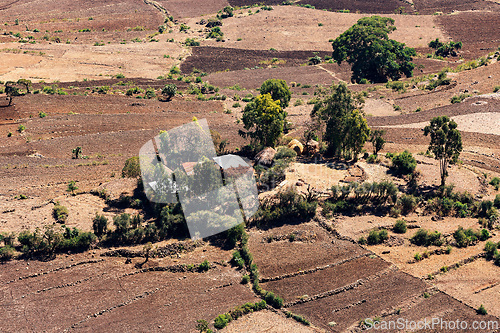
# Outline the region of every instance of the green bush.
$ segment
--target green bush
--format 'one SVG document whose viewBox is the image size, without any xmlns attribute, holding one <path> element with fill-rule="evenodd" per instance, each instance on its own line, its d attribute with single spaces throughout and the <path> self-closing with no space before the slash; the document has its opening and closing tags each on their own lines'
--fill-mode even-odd
<svg viewBox="0 0 500 333">
<path fill-rule="evenodd" d="M 283 305 L 283 299 L 276 295 L 272 292 L 268 291 L 264 296 L 264 301 L 265 299 L 266 303 L 274 307 L 275 308 L 281 308 Z"/>
<path fill-rule="evenodd" d="M 410 238 L 410 242 L 416 245 L 421 246 L 430 246 L 432 245 L 437 246 L 441 246 L 443 242 L 441 238 L 441 233 L 437 232 L 438 231 L 430 232 L 421 228 L 416 232 L 412 238 Z"/>
<path fill-rule="evenodd" d="M 5 246 L 0 248 L 0 261 L 7 261 L 12 259 L 15 251 L 13 247 L 9 245 L 7 245 Z"/>
<path fill-rule="evenodd" d="M 487 311 L 483 305 L 484 304 L 481 304 L 477 311 L 477 314 L 482 315 L 487 315 Z"/>
<path fill-rule="evenodd" d="M 140 176 L 141 174 L 139 158 L 138 156 L 134 156 L 130 158 L 128 158 L 125 162 L 125 164 L 122 170 L 122 177 L 135 178 Z"/>
<path fill-rule="evenodd" d="M 494 179 L 493 177 L 489 183 L 491 185 L 498 191 L 500 188 L 500 178 L 496 177 L 494 177 Z"/>
<path fill-rule="evenodd" d="M 244 284 L 248 284 L 250 281 L 250 276 L 248 275 L 244 275 L 242 278 L 242 279 L 241 283 Z"/>
<path fill-rule="evenodd" d="M 406 233 L 407 229 L 406 221 L 402 220 L 397 220 L 395 225 L 394 226 L 393 230 L 395 233 L 399 233 L 402 234 Z"/>
<path fill-rule="evenodd" d="M 383 243 L 384 241 L 388 239 L 388 234 L 386 230 L 382 230 L 378 231 L 379 230 L 371 230 L 367 239 L 367 243 L 370 245 L 374 245 Z"/>
<path fill-rule="evenodd" d="M 58 203 L 53 207 L 53 215 L 57 222 L 63 224 L 66 222 L 69 214 L 68 209 L 64 206 L 63 206 Z"/>
<path fill-rule="evenodd" d="M 407 214 L 411 212 L 416 208 L 417 204 L 416 198 L 412 195 L 409 195 L 405 194 L 398 199 L 398 206 L 400 206 L 403 213 L 403 214 Z"/>
<path fill-rule="evenodd" d="M 210 269 L 210 264 L 205 258 L 204 262 L 201 263 L 198 267 L 198 271 L 202 272 L 207 271 Z"/>
<path fill-rule="evenodd" d="M 238 251 L 234 251 L 232 255 L 232 260 L 234 264 L 240 268 L 240 269 L 244 267 L 245 263 L 245 262 L 241 256 L 240 252 Z"/>
<path fill-rule="evenodd" d="M 218 329 L 221 329 L 225 327 L 232 319 L 230 315 L 226 314 L 222 314 L 215 318 L 214 323 L 214 327 Z"/>
<path fill-rule="evenodd" d="M 108 219 L 103 215 L 98 215 L 97 212 L 93 220 L 93 228 L 94 234 L 98 237 L 100 237 L 106 234 L 108 225 Z"/>
<path fill-rule="evenodd" d="M 392 168 L 399 174 L 407 175 L 412 173 L 415 169 L 417 164 L 416 160 L 411 153 L 405 150 L 405 151 L 392 157 Z"/>
<path fill-rule="evenodd" d="M 500 194 L 497 194 L 494 200 L 494 205 L 496 208 L 500 208 Z"/>
<path fill-rule="evenodd" d="M 453 104 L 460 103 L 465 99 L 472 96 L 472 94 L 466 93 L 461 93 L 463 94 L 453 96 L 450 101 Z"/>
</svg>

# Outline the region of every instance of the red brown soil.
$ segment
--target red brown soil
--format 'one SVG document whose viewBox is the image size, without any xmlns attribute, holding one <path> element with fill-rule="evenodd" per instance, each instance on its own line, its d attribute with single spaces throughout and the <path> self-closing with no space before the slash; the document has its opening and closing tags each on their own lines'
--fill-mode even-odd
<svg viewBox="0 0 500 333">
<path fill-rule="evenodd" d="M 479 0 L 480 1 L 474 0 L 413 0 L 415 10 L 421 14 L 432 14 L 438 12 L 449 13 L 455 11 L 484 10 L 499 10 L 499 5 L 491 1 Z"/>
<path fill-rule="evenodd" d="M 230 268 L 215 264 L 214 268 L 205 273 L 192 273 L 146 272 L 137 274 L 132 264 L 124 265 L 125 258 L 105 258 L 104 261 L 53 271 L 58 268 L 72 263 L 67 259 L 44 263 L 15 261 L 2 266 L 3 285 L 0 293 L 5 312 L 0 321 L 0 326 L 16 332 L 28 328 L 34 331 L 60 331 L 74 328 L 87 331 L 105 331 L 142 330 L 155 331 L 164 330 L 180 332 L 193 331 L 197 320 L 203 318 L 210 320 L 218 315 L 246 302 L 253 302 L 257 300 L 251 290 L 240 284 L 241 275 Z M 44 271 L 50 273 L 21 280 L 16 278 Z M 76 255 L 74 263 L 79 262 L 77 258 L 83 255 Z M 4 284 L 13 279 L 12 283 Z"/>
<path fill-rule="evenodd" d="M 311 269 L 339 262 L 366 253 L 366 251 L 360 247 L 347 241 L 336 239 L 331 236 L 322 228 L 313 223 L 305 223 L 298 225 L 286 225 L 282 227 L 275 228 L 267 232 L 252 232 L 249 241 L 249 247 L 254 257 L 254 260 L 258 266 L 261 277 L 268 278 L 285 274 L 293 273 L 298 271 Z M 276 233 L 283 234 L 288 234 L 296 230 L 310 230 L 316 233 L 317 237 L 314 241 L 308 242 L 295 242 L 283 241 L 267 243 L 264 239 L 267 235 Z"/>
<path fill-rule="evenodd" d="M 263 283 L 261 285 L 264 289 L 272 291 L 284 299 L 285 303 L 296 300 L 303 295 L 312 296 L 348 285 L 355 282 L 359 279 L 373 275 L 386 268 L 391 264 L 378 258 L 362 257 L 354 260 L 308 274 L 291 277 L 280 280 Z"/>
<path fill-rule="evenodd" d="M 467 12 L 450 15 L 444 15 L 436 17 L 437 23 L 455 41 L 463 41 L 463 51 L 461 54 L 464 58 L 469 59 L 477 58 L 496 50 L 500 44 L 500 10 L 490 12 Z M 484 1 L 479 3 L 485 3 L 500 9 L 500 5 L 489 1 Z M 447 0 L 442 2 L 448 3 Z"/>
<path fill-rule="evenodd" d="M 215 73 L 205 77 L 209 82 L 217 86 L 224 87 L 231 87 L 237 84 L 241 87 L 247 89 L 256 89 L 260 87 L 264 81 L 271 78 L 282 79 L 288 82 L 294 82 L 311 85 L 308 92 L 312 93 L 316 84 L 323 85 L 330 85 L 334 82 L 339 82 L 336 78 L 326 71 L 316 66 L 302 66 L 300 67 L 293 67 L 271 68 L 260 69 L 242 70 L 225 73 Z M 305 91 L 298 88 L 293 91 Z"/>
<path fill-rule="evenodd" d="M 439 292 L 431 295 L 428 299 L 422 298 L 418 299 L 409 309 L 405 308 L 401 310 L 400 314 L 396 315 L 396 314 L 383 318 L 383 320 L 390 321 L 398 320 L 399 317 L 409 321 L 418 321 L 426 319 L 430 321 L 434 318 L 439 318 L 443 321 L 466 321 L 470 326 L 475 321 L 488 321 L 492 320 L 498 322 L 497 318 L 490 315 L 482 316 L 477 314 L 475 310 L 471 308 L 442 292 Z M 424 332 L 448 332 L 451 330 L 442 329 L 440 324 L 429 330 L 418 330 Z M 493 332 L 494 330 L 490 328 L 489 332 Z"/>
<path fill-rule="evenodd" d="M 191 56 L 181 63 L 181 69 L 183 73 L 191 73 L 192 69 L 195 68 L 204 72 L 210 73 L 222 71 L 230 71 L 241 70 L 245 68 L 261 67 L 265 67 L 274 65 L 278 67 L 290 67 L 302 65 L 307 63 L 309 58 L 313 57 L 316 54 L 322 58 L 326 55 L 331 56 L 331 52 L 299 51 L 280 51 L 258 50 L 237 49 L 218 47 L 194 47 Z M 276 64 L 271 63 L 262 65 L 262 61 L 270 61 L 275 58 L 278 60 Z M 279 63 L 284 61 L 286 63 Z"/>
<path fill-rule="evenodd" d="M 348 328 L 358 323 L 361 319 L 372 318 L 382 315 L 386 311 L 398 308 L 423 294 L 427 287 L 425 283 L 420 280 L 398 271 L 388 271 L 377 278 L 368 281 L 357 287 L 335 295 L 293 306 L 289 309 L 293 312 L 302 315 L 308 318 L 318 326 L 333 332 L 343 332 Z M 327 324 L 332 321 L 337 324 L 332 327 Z"/>
<path fill-rule="evenodd" d="M 352 12 L 369 13 L 394 13 L 395 10 L 400 7 L 405 7 L 406 12 L 411 12 L 411 7 L 405 1 L 391 0 L 376 1 L 364 0 L 356 0 L 352 1 L 346 0 L 337 1 L 325 0 L 300 0 L 294 3 L 299 5 L 304 4 L 308 4 L 313 6 L 317 9 L 321 10 L 325 9 L 331 11 L 335 11 L 347 9 Z M 263 1 L 247 0 L 229 0 L 232 6 L 245 6 L 252 5 L 256 3 L 261 3 L 269 5 L 279 5 L 283 3 L 283 1 L 277 0 L 267 0 Z"/>
<path fill-rule="evenodd" d="M 333 11 L 337 11 L 346 9 L 354 13 L 372 13 L 392 14 L 397 11 L 399 14 L 399 9 L 402 7 L 405 13 L 413 13 L 412 7 L 407 2 L 399 0 L 385 0 L 381 1 L 361 0 L 352 0 L 354 1 L 346 0 L 335 1 L 327 0 L 301 0 L 299 3 L 314 5 L 316 9 Z"/>
<path fill-rule="evenodd" d="M 178 18 L 195 17 L 204 15 L 209 14 L 214 14 L 225 7 L 229 5 L 228 0 L 213 0 L 209 1 L 189 0 L 171 0 L 167 1 L 156 1 L 160 4 L 167 10 L 168 14 L 174 16 L 174 18 Z"/>
</svg>

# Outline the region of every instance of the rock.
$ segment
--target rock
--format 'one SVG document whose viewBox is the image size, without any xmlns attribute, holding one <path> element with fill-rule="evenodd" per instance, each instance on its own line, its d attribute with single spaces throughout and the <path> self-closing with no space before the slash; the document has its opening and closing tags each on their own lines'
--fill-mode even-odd
<svg viewBox="0 0 500 333">
<path fill-rule="evenodd" d="M 264 149 L 255 156 L 255 160 L 257 164 L 268 166 L 271 166 L 273 162 L 275 154 L 276 154 L 276 150 L 270 147 Z"/>
<path fill-rule="evenodd" d="M 314 140 L 309 140 L 306 144 L 305 150 L 309 155 L 313 155 L 319 153 L 319 142 L 318 142 Z"/>
<path fill-rule="evenodd" d="M 297 181 L 296 184 L 296 186 L 302 186 L 305 184 L 303 182 L 299 181 Z"/>
<path fill-rule="evenodd" d="M 298 140 L 294 139 L 293 140 L 292 139 L 288 145 L 288 147 L 292 149 L 296 152 L 298 156 L 302 154 L 304 149 L 303 145 Z"/>
</svg>

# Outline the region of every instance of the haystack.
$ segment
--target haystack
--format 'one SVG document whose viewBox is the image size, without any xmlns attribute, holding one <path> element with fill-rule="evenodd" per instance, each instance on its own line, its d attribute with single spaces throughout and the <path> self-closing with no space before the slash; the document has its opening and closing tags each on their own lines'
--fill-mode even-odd
<svg viewBox="0 0 500 333">
<path fill-rule="evenodd" d="M 298 156 L 302 154 L 303 152 L 304 147 L 303 147 L 302 143 L 301 143 L 296 139 L 294 139 L 289 142 L 288 147 L 292 149 L 296 152 Z"/>
<path fill-rule="evenodd" d="M 273 162 L 275 154 L 276 154 L 276 150 L 270 147 L 264 149 L 255 156 L 255 160 L 257 164 L 259 164 L 267 166 L 271 166 Z"/>
</svg>

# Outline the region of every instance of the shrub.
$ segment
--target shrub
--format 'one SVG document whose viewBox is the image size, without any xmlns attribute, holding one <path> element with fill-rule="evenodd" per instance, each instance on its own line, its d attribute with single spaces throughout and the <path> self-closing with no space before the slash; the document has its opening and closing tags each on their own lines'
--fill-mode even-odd
<svg viewBox="0 0 500 333">
<path fill-rule="evenodd" d="M 496 177 L 494 177 L 494 179 L 493 177 L 489 183 L 491 185 L 498 191 L 500 188 L 500 178 Z"/>
<path fill-rule="evenodd" d="M 388 239 L 388 234 L 386 230 L 379 230 L 381 231 L 376 230 L 371 230 L 367 239 L 367 243 L 370 245 L 374 245 L 382 243 L 386 240 Z"/>
<path fill-rule="evenodd" d="M 414 257 L 415 261 L 421 261 L 423 259 L 421 254 L 417 252 L 418 253 L 415 253 Z"/>
<path fill-rule="evenodd" d="M 94 233 L 97 237 L 101 237 L 103 235 L 107 232 L 108 223 L 108 219 L 103 215 L 98 215 L 96 212 L 96 215 L 93 220 L 93 229 Z"/>
<path fill-rule="evenodd" d="M 222 314 L 215 318 L 214 323 L 214 327 L 218 329 L 221 329 L 225 327 L 232 319 L 230 315 L 226 314 Z"/>
<path fill-rule="evenodd" d="M 397 220 L 395 225 L 394 226 L 393 231 L 397 233 L 402 233 L 400 234 L 406 233 L 407 229 L 406 221 L 402 220 Z"/>
<path fill-rule="evenodd" d="M 122 170 L 122 177 L 135 178 L 140 176 L 141 174 L 140 165 L 138 156 L 134 156 L 132 157 L 127 159 L 124 166 Z"/>
<path fill-rule="evenodd" d="M 453 104 L 460 103 L 465 99 L 468 97 L 472 96 L 471 94 L 467 93 L 461 93 L 463 94 L 453 96 L 450 101 Z"/>
<path fill-rule="evenodd" d="M 477 314 L 482 315 L 487 315 L 487 311 L 483 305 L 484 304 L 481 304 L 477 311 Z"/>
<path fill-rule="evenodd" d="M 496 208 L 500 208 L 500 194 L 497 194 L 494 200 L 494 205 Z"/>
<path fill-rule="evenodd" d="M 266 303 L 276 308 L 281 308 L 283 305 L 283 299 L 276 295 L 272 292 L 268 291 L 264 296 L 264 301 L 265 299 Z"/>
<path fill-rule="evenodd" d="M 234 251 L 232 255 L 232 260 L 236 266 L 238 266 L 240 269 L 244 267 L 245 263 L 239 251 Z"/>
<path fill-rule="evenodd" d="M 498 253 L 498 245 L 493 242 L 489 241 L 485 244 L 484 250 L 486 253 L 486 258 L 490 260 L 494 258 Z"/>
<path fill-rule="evenodd" d="M 53 207 L 53 215 L 57 222 L 63 224 L 66 222 L 69 214 L 68 209 L 64 206 L 63 206 L 58 203 Z"/>
<path fill-rule="evenodd" d="M 417 163 L 415 158 L 413 157 L 411 153 L 405 150 L 405 151 L 392 157 L 392 166 L 395 170 L 397 173 L 405 175 L 410 174 L 415 170 L 416 166 Z"/>
<path fill-rule="evenodd" d="M 145 92 L 144 98 L 147 99 L 151 99 L 157 96 L 156 95 L 156 94 L 154 89 L 150 87 L 148 87 Z"/>
<path fill-rule="evenodd" d="M 361 237 L 358 239 L 358 243 L 361 245 L 366 245 L 367 243 L 367 241 L 365 237 Z"/>
<path fill-rule="evenodd" d="M 210 264 L 205 258 L 204 262 L 201 263 L 198 267 L 198 271 L 202 272 L 204 271 L 208 271 L 210 268 Z"/>
<path fill-rule="evenodd" d="M 442 234 L 436 231 L 432 233 L 426 230 L 421 228 L 416 232 L 412 238 L 410 238 L 410 242 L 416 245 L 421 246 L 431 246 L 429 245 L 441 246 L 442 244 L 441 235 Z"/>
<path fill-rule="evenodd" d="M 15 250 L 14 249 L 12 246 L 8 245 L 5 246 L 0 248 L 0 261 L 6 261 L 11 260 L 14 255 Z"/>
<path fill-rule="evenodd" d="M 241 283 L 244 284 L 248 284 L 250 281 L 250 276 L 248 275 L 244 275 L 242 278 L 242 279 Z"/>
<path fill-rule="evenodd" d="M 415 208 L 417 204 L 416 199 L 413 195 L 408 195 L 404 194 L 406 195 L 401 196 L 398 201 L 398 205 L 400 206 L 403 213 L 407 214 L 413 211 Z"/>
</svg>

